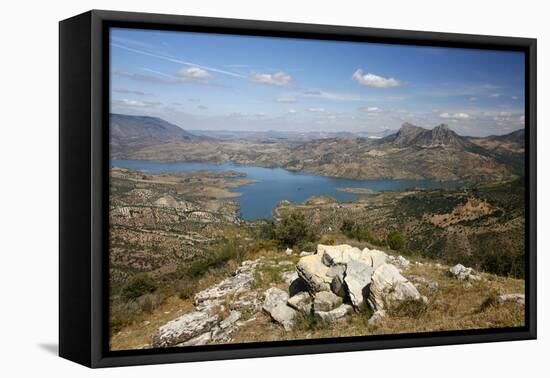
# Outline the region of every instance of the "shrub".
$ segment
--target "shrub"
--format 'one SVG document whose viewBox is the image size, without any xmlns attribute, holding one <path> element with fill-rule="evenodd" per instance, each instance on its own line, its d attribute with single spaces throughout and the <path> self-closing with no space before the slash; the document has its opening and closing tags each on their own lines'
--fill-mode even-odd
<svg viewBox="0 0 550 378">
<path fill-rule="evenodd" d="M 126 301 L 130 301 L 135 300 L 141 296 L 145 294 L 150 293 L 156 290 L 157 286 L 154 282 L 148 275 L 144 274 L 137 274 L 130 279 L 121 289 L 121 297 Z"/>
<path fill-rule="evenodd" d="M 366 241 L 372 244 L 376 245 L 381 246 L 385 244 L 384 242 L 376 239 L 367 228 L 359 226 L 354 222 L 349 220 L 345 220 L 341 227 L 341 232 L 346 236 L 350 238 L 355 239 L 359 241 Z"/>
<path fill-rule="evenodd" d="M 386 238 L 387 245 L 392 249 L 398 251 L 402 250 L 405 246 L 405 241 L 403 237 L 399 231 L 394 230 L 389 233 Z"/>
<path fill-rule="evenodd" d="M 177 288 L 179 298 L 183 300 L 192 298 L 196 292 L 197 290 L 197 286 L 193 281 L 189 280 L 180 280 L 177 285 L 176 290 Z"/>
<path fill-rule="evenodd" d="M 289 214 L 285 214 L 281 220 L 275 225 L 274 232 L 274 239 L 278 241 L 281 246 L 286 247 L 293 247 L 298 245 L 302 245 L 308 242 L 312 242 L 317 239 L 316 235 L 311 230 L 302 213 L 297 212 L 293 212 Z"/>
<path fill-rule="evenodd" d="M 149 293 L 142 296 L 137 300 L 140 307 L 141 312 L 148 313 L 150 313 L 161 305 L 163 301 L 163 297 L 160 294 L 156 293 Z"/>
<path fill-rule="evenodd" d="M 334 245 L 336 244 L 336 240 L 335 236 L 331 235 L 324 235 L 321 240 L 321 244 L 328 245 Z"/>
<path fill-rule="evenodd" d="M 492 251 L 481 257 L 481 269 L 488 272 L 503 276 L 510 276 L 518 278 L 524 278 L 525 266 L 525 258 L 524 254 L 507 253 L 506 251 Z"/>
<path fill-rule="evenodd" d="M 213 268 L 219 268 L 225 265 L 228 261 L 233 260 L 240 262 L 242 261 L 245 255 L 245 251 L 239 239 L 234 238 L 232 239 L 225 239 L 216 244 L 206 255 L 198 258 L 184 271 L 183 275 L 187 277 L 194 278 L 202 276 L 209 270 Z"/>
</svg>

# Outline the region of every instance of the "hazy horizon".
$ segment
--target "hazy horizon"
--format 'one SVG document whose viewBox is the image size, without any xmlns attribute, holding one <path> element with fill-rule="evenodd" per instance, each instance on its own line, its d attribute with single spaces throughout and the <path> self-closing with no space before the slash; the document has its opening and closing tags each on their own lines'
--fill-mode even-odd
<svg viewBox="0 0 550 378">
<path fill-rule="evenodd" d="M 220 131 L 331 132 L 374 133 L 386 130 L 398 130 L 405 121 L 429 129 L 443 123 L 447 124 L 460 135 L 479 136 L 506 134 L 524 127 L 524 54 L 515 52 L 326 41 L 125 29 L 113 28 L 111 32 L 111 112 L 159 117 L 186 130 Z"/>
</svg>

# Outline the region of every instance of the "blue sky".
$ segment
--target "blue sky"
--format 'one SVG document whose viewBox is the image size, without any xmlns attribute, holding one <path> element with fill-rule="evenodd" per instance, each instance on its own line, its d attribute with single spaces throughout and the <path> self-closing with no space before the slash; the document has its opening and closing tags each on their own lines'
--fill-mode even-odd
<svg viewBox="0 0 550 378">
<path fill-rule="evenodd" d="M 119 113 L 158 116 L 187 129 L 375 132 L 387 129 L 398 129 L 405 121 L 429 128 L 445 123 L 461 134 L 477 136 L 508 133 L 524 126 L 524 57 L 521 53 L 509 52 L 308 40 L 123 29 L 111 29 L 111 111 Z"/>
</svg>

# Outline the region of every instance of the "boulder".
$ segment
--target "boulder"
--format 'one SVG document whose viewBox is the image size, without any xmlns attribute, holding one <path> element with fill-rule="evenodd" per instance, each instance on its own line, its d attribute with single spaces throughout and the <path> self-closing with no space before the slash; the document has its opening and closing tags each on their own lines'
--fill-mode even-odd
<svg viewBox="0 0 550 378">
<path fill-rule="evenodd" d="M 326 275 L 329 269 L 322 261 L 322 255 L 318 254 L 303 257 L 301 257 L 296 266 L 296 270 L 300 278 L 304 280 L 311 294 L 322 291 L 329 291 L 332 279 Z"/>
<path fill-rule="evenodd" d="M 372 314 L 367 323 L 371 326 L 378 325 L 383 322 L 384 318 L 386 315 L 385 311 L 383 310 L 377 310 Z"/>
<path fill-rule="evenodd" d="M 344 284 L 344 276 L 346 268 L 344 265 L 336 265 L 331 267 L 327 272 L 328 277 L 333 278 L 330 285 L 332 292 L 339 296 L 343 298 L 347 295 L 347 291 Z"/>
<path fill-rule="evenodd" d="M 288 248 L 285 250 L 285 254 L 288 255 L 292 255 L 293 251 L 292 249 Z"/>
<path fill-rule="evenodd" d="M 386 310 L 401 302 L 413 300 L 422 300 L 420 294 L 414 285 L 401 275 L 396 267 L 391 264 L 383 264 L 375 270 L 372 276 L 372 280 L 369 291 L 368 302 L 373 310 Z"/>
<path fill-rule="evenodd" d="M 262 308 L 262 310 L 269 314 L 272 319 L 283 326 L 287 330 L 292 329 L 297 314 L 295 310 L 287 305 L 288 298 L 288 294 L 279 288 L 273 287 L 265 291 L 265 299 Z"/>
<path fill-rule="evenodd" d="M 177 345 L 178 346 L 193 346 L 204 345 L 208 343 L 212 340 L 212 334 L 210 331 L 195 337 L 182 343 Z"/>
<path fill-rule="evenodd" d="M 461 264 L 457 264 L 449 269 L 450 274 L 458 279 L 463 280 L 468 279 L 471 274 L 472 274 L 473 270 L 472 268 L 468 268 L 464 266 Z"/>
<path fill-rule="evenodd" d="M 380 266 L 388 262 L 388 256 L 385 252 L 378 250 L 374 250 L 376 249 L 369 250 L 368 248 L 364 248 L 362 252 L 362 259 L 366 261 L 373 269 L 377 269 Z"/>
<path fill-rule="evenodd" d="M 506 302 L 515 302 L 519 304 L 524 305 L 525 303 L 525 295 L 523 294 L 505 294 L 497 297 L 497 301 L 500 305 Z"/>
<path fill-rule="evenodd" d="M 287 303 L 289 306 L 305 315 L 309 315 L 312 311 L 313 300 L 308 292 L 301 292 L 289 298 Z"/>
<path fill-rule="evenodd" d="M 332 323 L 340 320 L 344 320 L 347 315 L 353 312 L 353 307 L 347 304 L 343 304 L 338 307 L 330 311 L 315 311 L 314 316 L 317 321 L 327 322 L 328 323 Z"/>
<path fill-rule="evenodd" d="M 352 260 L 347 263 L 344 281 L 346 287 L 351 301 L 354 307 L 360 310 L 364 308 L 365 302 L 368 296 L 368 291 L 374 269 L 369 265 L 361 261 Z"/>
<path fill-rule="evenodd" d="M 322 261 L 326 266 L 330 266 L 338 264 L 347 264 L 351 260 L 356 260 L 361 259 L 362 251 L 358 248 L 347 245 L 346 244 L 334 246 L 327 246 L 319 244 L 317 250 L 317 254 L 322 256 Z"/>
<path fill-rule="evenodd" d="M 223 330 L 227 329 L 231 327 L 240 319 L 242 315 L 240 311 L 231 311 L 229 315 L 223 320 L 219 323 L 219 328 Z"/>
<path fill-rule="evenodd" d="M 427 288 L 429 291 L 434 292 L 438 291 L 439 287 L 439 286 L 438 282 L 435 281 L 433 282 L 428 283 Z"/>
<path fill-rule="evenodd" d="M 334 309 L 342 304 L 342 298 L 338 296 L 330 291 L 324 291 L 316 294 L 313 303 L 313 307 L 314 311 L 319 311 L 326 312 L 330 311 Z"/>
<path fill-rule="evenodd" d="M 285 281 L 287 285 L 290 285 L 293 281 L 297 279 L 298 277 L 297 273 L 295 271 L 291 271 L 289 272 L 285 272 L 281 273 L 281 278 Z"/>
<path fill-rule="evenodd" d="M 303 257 L 308 256 L 314 254 L 313 252 L 302 251 L 301 253 L 300 251 L 299 257 Z"/>
<path fill-rule="evenodd" d="M 396 260 L 397 265 L 404 269 L 408 268 L 410 265 L 410 261 L 403 257 L 404 256 L 399 255 Z"/>
<path fill-rule="evenodd" d="M 205 333 L 211 329 L 218 321 L 218 317 L 205 312 L 197 311 L 193 311 L 169 322 L 160 327 L 156 335 L 154 335 L 152 343 L 153 347 L 166 347 L 180 344 L 197 336 Z"/>
</svg>

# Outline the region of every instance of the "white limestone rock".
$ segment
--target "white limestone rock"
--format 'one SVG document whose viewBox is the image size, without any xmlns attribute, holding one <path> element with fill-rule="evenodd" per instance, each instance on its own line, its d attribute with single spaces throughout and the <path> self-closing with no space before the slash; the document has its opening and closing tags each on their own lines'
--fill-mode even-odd
<svg viewBox="0 0 550 378">
<path fill-rule="evenodd" d="M 327 273 L 329 269 L 322 261 L 322 255 L 318 254 L 302 257 L 298 262 L 296 266 L 296 270 L 300 278 L 302 278 L 306 283 L 311 294 L 322 291 L 329 291 L 332 278 L 328 277 Z"/>
<path fill-rule="evenodd" d="M 327 246 L 319 244 L 317 250 L 317 254 L 322 256 L 322 262 L 327 266 L 331 266 L 339 264 L 347 264 L 351 260 L 357 260 L 361 259 L 362 251 L 358 248 L 347 245 L 346 244 L 334 246 Z"/>
<path fill-rule="evenodd" d="M 366 299 L 368 298 L 369 285 L 371 281 L 373 273 L 373 268 L 369 265 L 361 261 L 352 260 L 347 263 L 344 281 L 351 301 L 354 307 L 361 311 L 364 308 Z"/>
<path fill-rule="evenodd" d="M 472 272 L 472 268 L 468 268 L 464 266 L 461 264 L 457 264 L 449 269 L 450 274 L 458 279 L 463 280 L 468 279 L 469 276 Z"/>
<path fill-rule="evenodd" d="M 273 287 L 265 291 L 265 299 L 262 308 L 262 310 L 269 314 L 272 319 L 283 326 L 287 331 L 293 328 L 297 313 L 294 309 L 287 305 L 288 298 L 288 294 L 279 288 Z"/>
<path fill-rule="evenodd" d="M 403 301 L 418 300 L 422 300 L 420 294 L 414 285 L 401 275 L 396 267 L 391 264 L 384 264 L 377 268 L 372 276 L 369 293 L 368 302 L 373 310 L 386 310 Z"/>
<path fill-rule="evenodd" d="M 153 347 L 165 347 L 177 345 L 204 333 L 208 332 L 217 322 L 219 318 L 215 315 L 211 315 L 206 312 L 197 311 L 193 311 L 171 321 L 160 327 L 156 335 L 154 335 L 152 343 Z"/>
<path fill-rule="evenodd" d="M 343 302 L 342 298 L 338 296 L 330 291 L 324 291 L 316 294 L 313 303 L 313 307 L 314 311 L 322 311 L 327 312 L 332 310 L 341 305 Z"/>
<path fill-rule="evenodd" d="M 315 311 L 314 316 L 316 320 L 328 323 L 332 323 L 343 320 L 345 319 L 347 315 L 353 313 L 353 307 L 347 304 L 343 304 L 338 307 L 330 311 Z"/>
<path fill-rule="evenodd" d="M 515 302 L 519 304 L 524 305 L 525 303 L 525 295 L 523 294 L 505 294 L 497 297 L 497 301 L 500 305 L 501 304 L 508 302 Z"/>
<path fill-rule="evenodd" d="M 386 315 L 386 312 L 383 310 L 378 310 L 374 312 L 368 320 L 368 325 L 373 326 L 378 325 L 382 323 Z"/>
<path fill-rule="evenodd" d="M 389 256 L 385 252 L 378 250 L 365 248 L 362 252 L 362 260 L 366 261 L 373 269 L 377 269 L 380 266 L 388 262 Z"/>
<path fill-rule="evenodd" d="M 294 309 L 305 315 L 311 314 L 312 310 L 313 303 L 313 299 L 308 292 L 301 292 L 293 296 L 288 299 L 288 305 Z"/>
<path fill-rule="evenodd" d="M 438 282 L 435 281 L 433 282 L 428 283 L 427 288 L 430 292 L 437 292 L 439 288 L 439 286 Z"/>
</svg>

